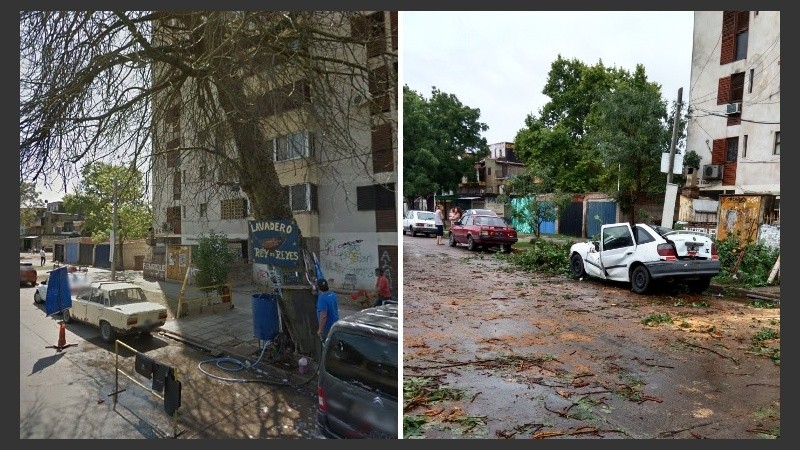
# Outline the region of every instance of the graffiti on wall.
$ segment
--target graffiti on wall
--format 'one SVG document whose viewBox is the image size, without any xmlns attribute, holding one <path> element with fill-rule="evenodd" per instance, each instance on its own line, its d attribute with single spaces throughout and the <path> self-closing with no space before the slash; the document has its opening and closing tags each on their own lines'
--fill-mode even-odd
<svg viewBox="0 0 800 450">
<path fill-rule="evenodd" d="M 362 238 L 355 234 L 342 234 L 326 239 L 320 246 L 320 253 L 319 258 L 324 275 L 330 281 L 335 280 L 334 287 L 352 290 L 373 288 L 374 284 L 374 270 L 378 266 L 376 244 L 374 240 Z"/>
<path fill-rule="evenodd" d="M 380 256 L 380 266 L 383 270 L 384 275 L 385 275 L 389 282 L 389 285 L 393 287 L 392 292 L 395 293 L 395 282 L 394 277 L 395 277 L 392 258 L 388 251 L 383 251 Z"/>
</svg>

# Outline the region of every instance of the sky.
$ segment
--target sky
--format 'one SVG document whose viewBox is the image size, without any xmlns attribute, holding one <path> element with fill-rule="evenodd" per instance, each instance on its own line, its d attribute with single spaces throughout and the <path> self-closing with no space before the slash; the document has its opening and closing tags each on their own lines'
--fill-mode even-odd
<svg viewBox="0 0 800 450">
<path fill-rule="evenodd" d="M 455 95 L 464 106 L 481 110 L 479 120 L 490 127 L 483 135 L 488 143 L 513 142 L 527 115 L 537 114 L 550 99 L 542 93 L 552 63 L 560 55 L 566 60 L 577 59 L 590 66 L 602 61 L 606 67 L 616 67 L 631 71 L 639 64 L 643 65 L 649 80 L 661 85 L 662 98 L 670 104 L 676 100 L 679 87 L 683 87 L 682 99 L 688 100 L 693 38 L 693 11 L 640 12 L 626 11 L 559 12 L 553 11 L 482 12 L 478 11 L 411 12 L 403 11 L 400 23 L 401 35 L 400 82 L 428 99 L 434 86 L 442 92 Z"/>
</svg>

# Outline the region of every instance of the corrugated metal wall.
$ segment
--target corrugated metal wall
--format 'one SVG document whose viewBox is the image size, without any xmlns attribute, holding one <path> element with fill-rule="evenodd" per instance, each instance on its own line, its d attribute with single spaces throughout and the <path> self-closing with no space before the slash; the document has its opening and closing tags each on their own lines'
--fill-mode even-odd
<svg viewBox="0 0 800 450">
<path fill-rule="evenodd" d="M 591 237 L 600 233 L 601 226 L 604 224 L 617 223 L 617 213 L 616 202 L 607 200 L 605 201 L 587 201 L 587 237 Z"/>
</svg>

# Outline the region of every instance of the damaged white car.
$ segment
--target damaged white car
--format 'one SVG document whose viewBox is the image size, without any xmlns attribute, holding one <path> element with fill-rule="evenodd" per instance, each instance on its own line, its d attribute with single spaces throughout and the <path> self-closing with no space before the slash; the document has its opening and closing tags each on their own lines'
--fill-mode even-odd
<svg viewBox="0 0 800 450">
<path fill-rule="evenodd" d="M 622 282 L 629 282 L 634 293 L 643 294 L 649 291 L 655 281 L 681 282 L 687 284 L 693 293 L 702 293 L 709 287 L 711 279 L 719 273 L 720 269 L 719 257 L 715 245 L 710 237 L 701 233 L 687 232 L 642 224 L 617 223 L 602 225 L 599 240 L 573 244 L 570 249 L 570 267 L 572 275 L 578 279 L 587 276 Z"/>
</svg>

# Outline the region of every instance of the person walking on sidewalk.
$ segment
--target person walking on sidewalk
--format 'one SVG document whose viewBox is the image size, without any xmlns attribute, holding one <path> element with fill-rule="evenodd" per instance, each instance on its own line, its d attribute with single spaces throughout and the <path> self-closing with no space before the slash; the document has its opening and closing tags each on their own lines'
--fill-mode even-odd
<svg viewBox="0 0 800 450">
<path fill-rule="evenodd" d="M 41 248 L 39 253 L 40 257 L 40 266 L 44 266 L 46 261 L 46 253 L 44 249 L 45 248 Z"/>
<path fill-rule="evenodd" d="M 379 267 L 375 269 L 375 274 L 377 278 L 375 287 L 376 295 L 377 299 L 373 306 L 379 306 L 383 305 L 387 301 L 391 301 L 392 297 L 391 288 L 387 277 L 386 277 L 382 268 Z"/>
<path fill-rule="evenodd" d="M 438 204 L 436 208 L 434 221 L 435 223 L 436 229 L 437 245 L 443 245 L 442 238 L 444 234 L 444 209 L 442 204 Z"/>
<path fill-rule="evenodd" d="M 338 298 L 335 293 L 330 291 L 328 284 L 326 279 L 322 278 L 317 281 L 318 295 L 317 305 L 318 325 L 317 334 L 323 342 L 325 340 L 329 331 L 334 323 L 339 320 Z"/>
</svg>

